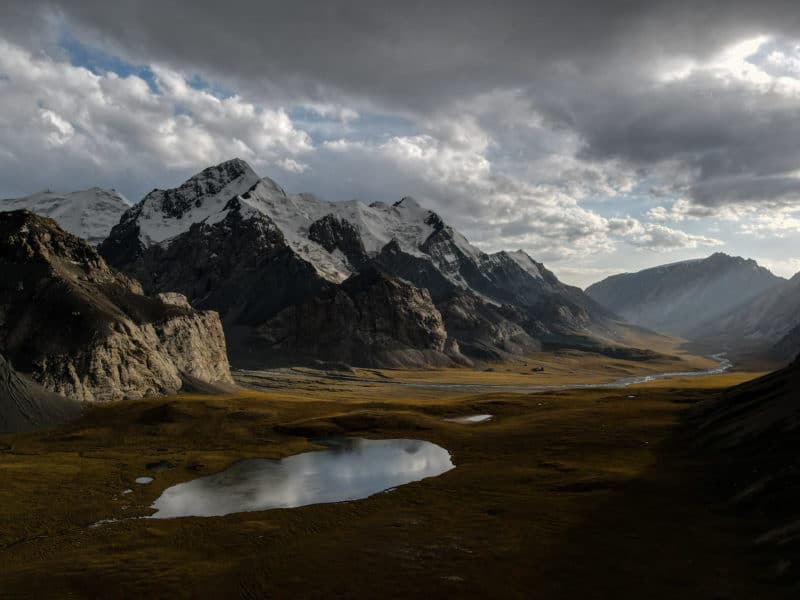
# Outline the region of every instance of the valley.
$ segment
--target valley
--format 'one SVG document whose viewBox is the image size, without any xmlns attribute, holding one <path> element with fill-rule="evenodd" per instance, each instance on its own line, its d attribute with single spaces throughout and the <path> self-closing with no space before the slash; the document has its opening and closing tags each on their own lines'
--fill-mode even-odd
<svg viewBox="0 0 800 600">
<path fill-rule="evenodd" d="M 752 261 L 722 254 L 611 277 L 584 290 L 566 284 L 523 251 L 483 252 L 435 213 L 407 196 L 393 203 L 327 202 L 309 194 L 289 194 L 238 158 L 202 170 L 176 188 L 154 190 L 133 206 L 110 190 L 35 195 L 8 202 L 12 210 L 0 212 L 0 473 L 0 584 L 11 598 L 66 597 L 178 597 L 245 598 L 502 597 L 791 598 L 800 591 L 794 467 L 797 365 L 785 366 L 797 351 L 796 279 L 780 279 Z M 120 220 L 99 240 L 115 213 Z"/>
<path fill-rule="evenodd" d="M 403 385 L 435 376 L 392 371 L 356 373 L 351 380 L 337 380 L 329 373 L 305 374 L 268 393 L 246 390 L 219 396 L 189 394 L 97 405 L 73 423 L 35 433 L 0 436 L 0 560 L 4 589 L 14 597 L 35 597 L 57 588 L 75 598 L 92 598 L 111 588 L 121 597 L 132 595 L 183 597 L 375 597 L 387 589 L 404 598 L 419 594 L 465 597 L 606 597 L 617 594 L 655 598 L 694 597 L 741 598 L 790 596 L 795 589 L 775 577 L 770 551 L 751 558 L 758 518 L 740 523 L 706 473 L 714 461 L 685 447 L 681 424 L 693 405 L 759 373 L 735 372 L 703 377 L 655 381 L 622 389 L 588 389 L 516 393 L 501 391 L 472 393 Z M 454 470 L 357 501 L 202 518 L 142 519 L 162 492 L 173 485 L 218 472 L 239 460 L 281 458 L 321 448 L 315 441 L 345 436 L 373 439 L 421 439 L 448 450 Z M 595 356 L 595 368 L 648 372 L 640 366 Z M 568 372 L 575 357 L 537 355 L 534 359 Z M 476 414 L 491 414 L 491 421 L 463 424 L 446 420 Z M 578 383 L 577 374 L 550 374 L 552 384 Z M 475 374 L 493 385 L 496 372 Z M 375 387 L 375 377 L 394 382 Z M 152 483 L 136 484 L 145 475 Z"/>
<path fill-rule="evenodd" d="M 3 0 L 0 4 L 0 600 L 300 599 L 793 600 L 800 598 L 800 7 L 797 2 L 547 2 L 368 2 Z"/>
</svg>

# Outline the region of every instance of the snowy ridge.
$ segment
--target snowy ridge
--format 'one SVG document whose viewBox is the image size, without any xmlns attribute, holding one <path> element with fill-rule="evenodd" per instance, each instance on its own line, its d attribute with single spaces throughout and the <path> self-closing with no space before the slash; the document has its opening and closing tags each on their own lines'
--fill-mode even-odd
<svg viewBox="0 0 800 600">
<path fill-rule="evenodd" d="M 511 252 L 502 252 L 499 254 L 505 254 L 520 266 L 524 270 L 537 279 L 542 279 L 543 277 L 539 265 L 526 253 L 522 249 Z"/>
<path fill-rule="evenodd" d="M 470 291 L 490 304 L 500 305 L 516 298 L 523 303 L 539 298 L 544 294 L 565 295 L 560 283 L 545 276 L 541 266 L 523 252 L 486 254 L 474 246 L 460 233 L 445 223 L 440 216 L 422 206 L 414 198 L 406 197 L 392 204 L 381 202 L 369 204 L 356 200 L 333 202 L 323 200 L 311 194 L 288 194 L 272 179 L 259 177 L 243 160 L 233 159 L 202 171 L 174 189 L 153 191 L 125 214 L 109 239 L 109 248 L 118 248 L 123 239 L 135 239 L 143 249 L 153 245 L 169 246 L 171 240 L 189 230 L 194 223 L 216 224 L 222 221 L 235 210 L 240 218 L 264 217 L 270 220 L 296 255 L 309 263 L 322 278 L 333 283 L 340 283 L 360 270 L 366 260 L 378 257 L 388 244 L 394 243 L 402 254 L 428 263 L 453 286 Z M 405 274 L 413 280 L 415 271 Z"/>
<path fill-rule="evenodd" d="M 207 169 L 189 179 L 178 188 L 167 190 L 153 190 L 124 217 L 124 221 L 135 220 L 139 228 L 139 238 L 144 246 L 161 243 L 188 230 L 192 224 L 204 221 L 210 217 L 219 220 L 225 217 L 218 214 L 232 198 L 243 195 L 261 180 L 243 160 L 235 159 Z"/>
<path fill-rule="evenodd" d="M 178 188 L 167 190 L 153 190 L 123 217 L 122 222 L 135 222 L 139 229 L 138 237 L 144 247 L 156 244 L 169 244 L 170 239 L 189 230 L 192 224 L 202 222 L 213 224 L 223 220 L 229 212 L 228 203 L 236 197 L 240 205 L 269 217 L 283 234 L 288 244 L 300 256 L 312 264 L 321 276 L 332 282 L 341 282 L 355 272 L 346 257 L 338 249 L 330 252 L 308 237 L 311 224 L 331 214 L 354 225 L 368 255 L 375 256 L 389 242 L 396 240 L 403 252 L 432 260 L 456 285 L 467 287 L 454 268 L 449 268 L 448 261 L 457 261 L 455 256 L 432 256 L 422 251 L 421 247 L 435 231 L 445 229 L 457 249 L 475 262 L 485 255 L 471 244 L 460 234 L 444 224 L 439 216 L 407 197 L 391 205 L 379 202 L 368 205 L 357 200 L 338 202 L 324 201 L 311 194 L 288 195 L 274 180 L 259 177 L 248 164 L 238 158 L 205 170 L 189 179 Z"/>
<path fill-rule="evenodd" d="M 0 211 L 9 211 L 23 209 L 54 219 L 63 229 L 96 245 L 107 237 L 113 226 L 117 224 L 124 212 L 130 208 L 130 202 L 116 191 L 94 187 L 90 189 L 68 193 L 58 193 L 47 191 L 37 193 L 21 198 L 0 200 Z"/>
</svg>

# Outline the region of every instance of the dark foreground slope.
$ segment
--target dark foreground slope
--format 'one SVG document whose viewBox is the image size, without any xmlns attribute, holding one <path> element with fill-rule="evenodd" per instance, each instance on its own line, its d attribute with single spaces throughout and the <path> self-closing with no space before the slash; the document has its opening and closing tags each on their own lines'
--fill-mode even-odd
<svg viewBox="0 0 800 600">
<path fill-rule="evenodd" d="M 770 567 L 772 576 L 796 582 L 800 579 L 800 440 L 800 361 L 796 361 L 785 368 L 763 377 L 730 389 L 714 400 L 699 406 L 692 418 L 692 426 L 700 454 L 709 458 L 714 466 L 710 475 L 716 482 L 724 497 L 743 519 L 759 520 L 765 523 L 756 540 L 756 547 L 769 547 L 777 552 L 777 557 Z"/>
<path fill-rule="evenodd" d="M 63 423 L 80 415 L 82 408 L 79 402 L 68 399 L 44 388 L 25 376 L 17 373 L 1 354 L 0 356 L 0 434 L 22 432 Z"/>
</svg>

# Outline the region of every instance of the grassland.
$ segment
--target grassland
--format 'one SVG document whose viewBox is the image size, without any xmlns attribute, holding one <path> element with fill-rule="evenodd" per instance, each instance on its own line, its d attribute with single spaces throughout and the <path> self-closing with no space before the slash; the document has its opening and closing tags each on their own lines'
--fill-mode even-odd
<svg viewBox="0 0 800 600">
<path fill-rule="evenodd" d="M 570 390 L 536 393 L 484 392 L 473 394 L 399 384 L 454 377 L 477 382 L 509 381 L 513 372 L 361 372 L 355 382 L 300 372 L 276 378 L 276 392 L 243 392 L 216 397 L 188 395 L 98 406 L 74 423 L 44 432 L 0 438 L 0 598 L 391 598 L 395 597 L 510 598 L 792 598 L 792 591 L 762 577 L 761 563 L 770 558 L 753 552 L 752 540 L 759 523 L 738 520 L 717 503 L 702 474 L 709 466 L 688 451 L 678 424 L 687 407 L 754 373 L 733 373 L 707 378 L 663 381 L 619 390 Z M 360 501 L 206 518 L 163 520 L 132 519 L 91 527 L 99 521 L 149 515 L 149 505 L 170 485 L 219 470 L 242 457 L 276 458 L 315 448 L 311 439 L 334 435 L 431 440 L 452 452 L 456 470 Z M 529 368 L 547 361 L 548 383 L 566 383 L 590 376 L 617 378 L 646 371 L 654 366 L 570 353 L 530 357 L 518 365 L 517 376 L 532 379 Z M 134 479 L 147 473 L 145 464 L 166 459 L 177 467 L 156 473 L 150 486 L 135 485 Z M 442 418 L 488 412 L 496 419 L 481 425 L 457 425 Z"/>
</svg>

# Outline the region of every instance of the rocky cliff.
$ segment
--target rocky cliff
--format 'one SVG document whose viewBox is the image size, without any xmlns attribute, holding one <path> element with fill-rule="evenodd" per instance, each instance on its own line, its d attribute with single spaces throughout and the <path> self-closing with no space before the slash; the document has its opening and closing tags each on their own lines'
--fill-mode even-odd
<svg viewBox="0 0 800 600">
<path fill-rule="evenodd" d="M 371 366 L 408 367 L 434 364 L 449 365 L 462 360 L 457 344 L 448 338 L 441 315 L 434 305 L 427 290 L 420 289 L 373 268 L 368 268 L 339 285 L 331 285 L 308 301 L 288 307 L 257 329 L 261 341 L 275 354 L 291 360 L 316 359 L 342 361 L 352 364 Z"/>
<path fill-rule="evenodd" d="M 181 388 L 185 377 L 208 381 L 232 382 L 228 365 L 223 332 L 218 316 L 212 312 L 199 312 L 177 296 L 147 297 L 138 282 L 111 269 L 88 243 L 62 230 L 53 220 L 25 211 L 0 213 L 0 351 L 20 370 L 48 389 L 81 401 L 101 401 L 175 392 Z"/>
</svg>

